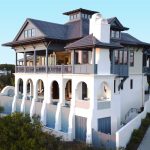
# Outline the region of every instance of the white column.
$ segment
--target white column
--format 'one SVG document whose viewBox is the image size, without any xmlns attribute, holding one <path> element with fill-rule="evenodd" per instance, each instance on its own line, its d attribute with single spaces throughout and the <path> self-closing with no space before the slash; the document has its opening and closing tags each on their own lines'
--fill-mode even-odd
<svg viewBox="0 0 150 150">
<path fill-rule="evenodd" d="M 30 112 L 30 117 L 32 117 L 34 115 L 35 111 L 35 102 L 37 99 L 37 95 L 38 91 L 37 88 L 37 83 L 35 82 L 33 82 L 34 86 L 33 85 L 34 89 L 34 93 L 33 91 L 34 94 L 31 105 Z"/>
<path fill-rule="evenodd" d="M 24 113 L 25 111 L 25 101 L 27 98 L 27 85 L 26 81 L 27 83 L 26 79 L 24 82 L 23 80 L 23 96 L 21 106 L 21 112 Z"/>
<path fill-rule="evenodd" d="M 75 107 L 75 103 L 77 90 L 76 87 L 74 80 L 72 80 L 72 96 L 70 110 L 69 118 L 68 133 L 68 140 L 73 140 L 75 135 L 75 113 L 74 115 Z"/>
<path fill-rule="evenodd" d="M 61 108 L 64 102 L 64 98 L 65 88 L 63 82 L 63 78 L 59 84 L 59 93 L 60 91 L 59 98 L 59 104 L 58 102 L 57 107 L 55 119 L 56 120 L 55 123 L 55 130 L 59 131 L 60 129 L 61 131 Z"/>
<path fill-rule="evenodd" d="M 17 101 L 19 91 L 17 90 L 19 89 L 18 86 L 19 86 L 18 83 L 17 79 L 15 79 L 15 93 L 12 104 L 12 112 L 13 114 L 16 110 L 16 99 Z"/>
<path fill-rule="evenodd" d="M 42 121 L 43 125 L 46 125 L 46 109 L 47 103 L 49 103 L 48 99 L 49 97 L 49 86 L 47 82 L 45 82 L 44 85 L 44 98 L 41 110 L 41 123 Z M 47 84 L 46 85 L 46 83 L 47 83 Z"/>
<path fill-rule="evenodd" d="M 92 130 L 94 127 L 95 122 L 96 124 L 95 120 L 96 120 L 94 117 L 95 112 L 97 108 L 97 102 L 95 98 L 95 92 L 93 91 L 97 90 L 95 88 L 94 79 L 92 80 L 91 78 L 91 86 L 87 88 L 90 88 L 89 92 L 90 90 L 90 102 L 89 115 L 87 119 L 87 132 L 86 139 L 86 143 L 91 144 L 92 142 Z"/>
</svg>

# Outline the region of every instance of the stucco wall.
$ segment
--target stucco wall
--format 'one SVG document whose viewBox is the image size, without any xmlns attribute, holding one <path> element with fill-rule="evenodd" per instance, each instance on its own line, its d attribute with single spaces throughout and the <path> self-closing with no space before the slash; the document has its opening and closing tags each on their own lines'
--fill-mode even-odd
<svg viewBox="0 0 150 150">
<path fill-rule="evenodd" d="M 143 56 L 142 49 L 135 48 L 137 49 L 130 48 L 130 51 L 134 51 L 134 66 L 132 66 L 128 65 L 130 66 L 129 69 L 129 74 L 142 74 L 142 70 L 143 66 L 142 68 L 143 64 Z"/>
</svg>

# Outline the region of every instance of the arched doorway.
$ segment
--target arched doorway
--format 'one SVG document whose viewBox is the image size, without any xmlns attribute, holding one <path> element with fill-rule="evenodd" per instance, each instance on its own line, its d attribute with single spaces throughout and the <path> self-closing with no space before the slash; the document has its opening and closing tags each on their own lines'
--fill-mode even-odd
<svg viewBox="0 0 150 150">
<path fill-rule="evenodd" d="M 33 82 L 30 78 L 28 81 L 27 79 L 27 100 L 32 100 L 33 96 Z"/>
<path fill-rule="evenodd" d="M 59 85 L 57 81 L 53 81 L 52 83 L 51 90 L 51 95 L 53 104 L 57 104 L 59 100 Z"/>
<path fill-rule="evenodd" d="M 23 95 L 23 80 L 21 79 L 18 80 L 18 86 L 17 84 L 18 88 L 18 98 L 21 99 L 22 99 Z"/>
<path fill-rule="evenodd" d="M 88 100 L 88 88 L 86 83 L 84 82 L 80 82 L 77 86 L 77 91 L 76 95 L 78 100 Z"/>
<path fill-rule="evenodd" d="M 72 81 L 70 80 L 68 80 L 66 84 L 65 91 L 65 98 L 66 102 L 65 103 L 70 106 L 70 102 L 72 98 Z"/>
<path fill-rule="evenodd" d="M 43 102 L 44 98 L 44 84 L 42 80 L 40 78 L 37 83 L 38 96 L 37 100 L 38 98 L 38 102 Z"/>
</svg>

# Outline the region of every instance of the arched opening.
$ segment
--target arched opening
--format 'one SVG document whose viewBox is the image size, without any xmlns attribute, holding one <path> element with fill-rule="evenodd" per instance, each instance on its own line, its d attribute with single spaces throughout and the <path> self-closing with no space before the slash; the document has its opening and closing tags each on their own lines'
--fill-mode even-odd
<svg viewBox="0 0 150 150">
<path fill-rule="evenodd" d="M 32 100 L 33 96 L 33 82 L 30 78 L 27 82 L 27 100 Z"/>
<path fill-rule="evenodd" d="M 65 96 L 66 104 L 70 106 L 70 102 L 72 98 L 72 81 L 70 80 L 68 80 L 67 84 L 66 82 L 65 92 Z"/>
<path fill-rule="evenodd" d="M 20 79 L 18 81 L 18 98 L 21 99 L 22 99 L 23 95 L 23 81 L 24 80 Z"/>
<path fill-rule="evenodd" d="M 99 93 L 98 96 L 98 100 L 110 100 L 111 98 L 111 90 L 108 84 L 106 83 L 108 82 L 102 82 L 100 88 L 100 92 L 97 93 Z"/>
<path fill-rule="evenodd" d="M 53 104 L 57 104 L 59 100 L 59 85 L 57 81 L 53 81 L 52 84 L 51 88 L 51 92 L 52 100 Z"/>
<path fill-rule="evenodd" d="M 77 86 L 77 95 L 76 95 L 78 100 L 88 100 L 89 99 L 88 96 L 88 88 L 86 83 L 84 82 L 80 82 Z"/>
<path fill-rule="evenodd" d="M 38 94 L 38 102 L 43 102 L 44 98 L 44 84 L 42 80 L 40 80 L 42 79 L 38 80 L 37 84 Z"/>
</svg>

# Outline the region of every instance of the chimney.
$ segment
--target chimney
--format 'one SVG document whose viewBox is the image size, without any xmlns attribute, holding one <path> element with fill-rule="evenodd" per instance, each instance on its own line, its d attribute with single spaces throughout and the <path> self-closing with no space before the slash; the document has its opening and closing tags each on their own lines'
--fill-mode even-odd
<svg viewBox="0 0 150 150">
<path fill-rule="evenodd" d="M 103 18 L 101 14 L 99 13 L 97 13 L 91 16 L 93 17 L 90 19 L 90 34 L 94 34 L 92 35 L 94 36 L 100 41 L 106 43 L 110 43 L 110 25 L 109 25 L 107 20 Z"/>
</svg>

